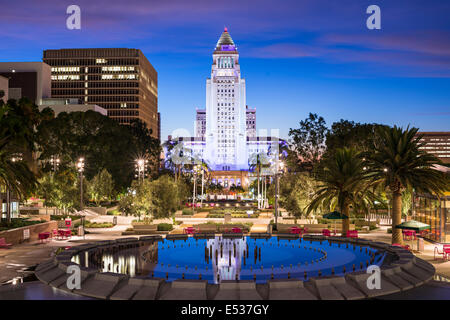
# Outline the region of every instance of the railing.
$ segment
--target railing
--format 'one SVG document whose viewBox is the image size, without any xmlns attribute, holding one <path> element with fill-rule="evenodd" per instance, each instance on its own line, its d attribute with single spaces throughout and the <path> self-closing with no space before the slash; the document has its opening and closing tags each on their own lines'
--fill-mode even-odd
<svg viewBox="0 0 450 320">
<path fill-rule="evenodd" d="M 384 225 L 392 225 L 392 219 L 390 215 L 386 214 L 368 214 L 370 215 L 365 215 L 365 220 L 368 221 L 379 221 L 379 224 Z"/>
</svg>

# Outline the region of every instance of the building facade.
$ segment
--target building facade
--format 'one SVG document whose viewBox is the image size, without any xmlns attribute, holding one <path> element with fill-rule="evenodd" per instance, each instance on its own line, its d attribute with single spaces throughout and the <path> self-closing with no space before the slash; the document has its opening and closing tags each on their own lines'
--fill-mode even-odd
<svg viewBox="0 0 450 320">
<path fill-rule="evenodd" d="M 170 152 L 165 148 L 166 159 L 172 158 L 174 163 L 193 159 L 206 163 L 210 170 L 212 183 L 217 183 L 227 188 L 233 185 L 247 187 L 254 177 L 249 172 L 253 171 L 256 160 L 262 163 L 272 155 L 278 156 L 278 149 L 280 141 L 277 130 L 273 136 L 258 136 L 256 129 L 256 109 L 248 108 L 246 101 L 246 85 L 245 80 L 241 75 L 239 56 L 238 50 L 226 27 L 216 45 L 213 53 L 210 77 L 206 81 L 206 109 L 196 109 L 195 137 L 178 137 L 170 141 L 176 146 Z"/>
<path fill-rule="evenodd" d="M 450 132 L 420 132 L 417 134 L 423 135 L 421 142 L 425 143 L 420 149 L 424 150 L 434 155 L 440 159 L 444 163 L 450 163 Z"/>
<path fill-rule="evenodd" d="M 0 62 L 0 76 L 8 79 L 8 98 L 18 100 L 24 97 L 28 98 L 36 104 L 40 106 L 42 99 L 51 97 L 51 70 L 50 66 L 42 62 Z"/>
<path fill-rule="evenodd" d="M 108 116 L 116 120 L 121 124 L 128 124 L 134 119 L 141 119 L 152 132 L 153 137 L 160 139 L 160 116 L 158 112 L 158 85 L 157 72 L 151 64 L 139 49 L 117 48 L 98 48 L 94 49 L 71 49 L 45 50 L 43 54 L 43 61 L 51 66 L 51 94 L 53 98 L 77 98 L 84 104 L 97 105 L 107 110 Z"/>
<path fill-rule="evenodd" d="M 0 97 L 0 101 L 1 100 L 5 103 L 7 102 L 8 98 L 9 82 L 8 78 L 1 76 L 0 77 L 0 90 L 2 97 Z"/>
</svg>

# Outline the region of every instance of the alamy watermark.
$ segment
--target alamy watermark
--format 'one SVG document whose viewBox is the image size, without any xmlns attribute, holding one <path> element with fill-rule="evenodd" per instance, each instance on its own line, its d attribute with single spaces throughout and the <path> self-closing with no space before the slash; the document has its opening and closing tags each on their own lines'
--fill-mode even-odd
<svg viewBox="0 0 450 320">
<path fill-rule="evenodd" d="M 67 29 L 72 30 L 77 29 L 81 29 L 81 10 L 79 6 L 77 5 L 71 5 L 67 7 L 66 13 L 70 15 L 66 20 L 66 25 Z"/>
<path fill-rule="evenodd" d="M 72 274 L 67 278 L 66 282 L 66 285 L 69 290 L 80 289 L 81 289 L 81 271 L 79 266 L 77 265 L 70 265 L 69 267 L 68 265 L 66 272 L 68 274 Z"/>
<path fill-rule="evenodd" d="M 381 10 L 379 6 L 375 5 L 371 5 L 367 8 L 366 13 L 368 14 L 372 14 L 367 18 L 366 25 L 369 30 L 371 30 L 377 29 L 377 30 L 381 29 Z"/>
<path fill-rule="evenodd" d="M 380 267 L 376 265 L 370 265 L 367 269 L 366 273 L 371 274 L 367 279 L 366 284 L 368 289 L 371 290 L 377 289 L 381 289 L 381 274 Z"/>
</svg>

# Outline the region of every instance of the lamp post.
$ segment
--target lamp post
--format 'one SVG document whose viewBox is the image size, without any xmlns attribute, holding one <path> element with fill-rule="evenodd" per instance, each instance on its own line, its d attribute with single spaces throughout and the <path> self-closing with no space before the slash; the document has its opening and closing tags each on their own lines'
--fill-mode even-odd
<svg viewBox="0 0 450 320">
<path fill-rule="evenodd" d="M 277 227 L 278 207 L 279 189 L 279 175 L 280 171 L 282 172 L 284 165 L 282 161 L 281 163 L 277 157 L 277 166 L 275 176 L 275 228 L 277 229 L 278 225 Z"/>
<path fill-rule="evenodd" d="M 195 207 L 196 191 L 196 177 L 198 169 L 198 166 L 196 165 L 195 164 L 193 168 L 194 176 L 194 182 L 193 195 L 193 199 L 192 204 L 193 212 L 195 212 Z"/>
<path fill-rule="evenodd" d="M 77 169 L 79 173 L 80 183 L 80 211 L 84 210 L 83 209 L 83 180 L 84 162 L 84 158 L 80 157 L 77 163 Z"/>
<path fill-rule="evenodd" d="M 203 203 L 204 191 L 204 169 L 202 165 L 201 170 L 202 176 L 201 180 L 202 184 L 201 189 L 201 207 L 203 207 Z"/>
<path fill-rule="evenodd" d="M 52 155 L 54 156 L 51 156 L 50 163 L 52 167 L 52 171 L 53 173 L 57 171 L 59 167 L 60 163 L 60 159 L 56 156 Z"/>
<path fill-rule="evenodd" d="M 148 164 L 148 161 L 149 160 L 140 158 L 135 160 L 135 168 L 136 172 L 135 177 L 138 179 L 139 183 L 143 182 L 145 177 L 146 177 L 146 173 Z"/>
<path fill-rule="evenodd" d="M 78 159 L 77 165 L 77 169 L 79 173 L 80 181 L 80 211 L 84 210 L 83 209 L 83 180 L 84 162 L 84 158 L 82 157 Z M 85 220 L 83 216 L 82 220 L 83 232 L 83 239 L 85 239 Z"/>
</svg>

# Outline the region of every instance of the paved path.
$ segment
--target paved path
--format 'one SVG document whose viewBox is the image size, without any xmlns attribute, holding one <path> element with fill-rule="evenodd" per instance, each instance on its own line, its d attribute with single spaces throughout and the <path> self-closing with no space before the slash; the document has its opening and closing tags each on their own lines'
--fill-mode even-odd
<svg viewBox="0 0 450 320">
<path fill-rule="evenodd" d="M 430 242 L 424 241 L 424 252 L 418 252 L 415 250 L 412 251 L 416 256 L 431 263 L 436 269 L 436 274 L 443 276 L 450 279 L 450 261 L 445 261 L 441 258 L 434 259 L 434 248 L 437 246 L 441 252 L 442 250 L 442 245 L 438 245 Z M 381 229 L 373 231 L 370 233 L 362 235 L 362 237 L 368 239 L 387 243 L 391 243 L 391 234 L 388 234 L 386 231 L 388 227 L 382 227 Z M 417 248 L 417 242 L 415 241 L 405 242 L 410 245 L 413 249 Z"/>
</svg>

